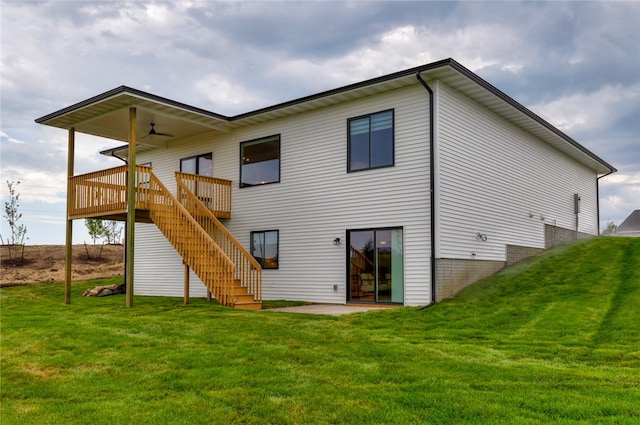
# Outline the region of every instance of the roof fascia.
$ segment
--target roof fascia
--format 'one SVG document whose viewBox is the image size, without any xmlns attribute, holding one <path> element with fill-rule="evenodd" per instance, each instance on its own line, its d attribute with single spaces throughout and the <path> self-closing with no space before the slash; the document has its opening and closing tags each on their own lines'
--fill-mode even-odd
<svg viewBox="0 0 640 425">
<path fill-rule="evenodd" d="M 149 101 L 160 103 L 165 105 L 201 115 L 207 116 L 214 119 L 228 121 L 229 117 L 189 105 L 160 96 L 125 86 L 119 87 L 98 95 L 72 105 L 52 113 L 46 115 L 35 120 L 36 123 L 43 124 L 52 119 L 57 118 L 77 110 L 122 94 L 126 94 Z"/>
<path fill-rule="evenodd" d="M 236 121 L 269 112 L 289 107 L 330 96 L 350 91 L 369 86 L 407 76 L 412 76 L 419 72 L 423 72 L 448 65 L 454 60 L 450 58 L 428 64 L 397 72 L 381 76 L 333 89 L 325 91 L 263 108 L 233 116 L 228 119 L 231 121 Z"/>
<path fill-rule="evenodd" d="M 610 170 L 610 173 L 615 173 L 617 169 L 586 148 L 569 136 L 515 100 L 453 59 L 450 59 L 449 65 L 454 69 L 462 74 L 466 77 L 501 99 L 530 118 L 567 142 L 571 145 L 601 164 Z"/>
<path fill-rule="evenodd" d="M 206 116 L 214 119 L 232 122 L 297 105 L 338 94 L 412 75 L 448 66 L 502 100 L 588 156 L 612 172 L 616 172 L 618 170 L 548 122 L 494 86 L 451 58 L 397 72 L 314 94 L 230 117 L 219 114 L 126 86 L 122 86 L 42 117 L 35 120 L 39 124 L 90 105 L 124 93 L 145 99 Z"/>
</svg>

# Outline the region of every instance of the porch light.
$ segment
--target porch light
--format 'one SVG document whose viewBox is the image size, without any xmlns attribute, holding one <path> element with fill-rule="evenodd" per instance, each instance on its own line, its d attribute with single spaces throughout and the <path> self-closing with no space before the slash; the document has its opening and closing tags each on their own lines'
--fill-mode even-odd
<svg viewBox="0 0 640 425">
<path fill-rule="evenodd" d="M 333 245 L 337 246 L 340 245 L 340 238 L 338 237 L 333 240 Z"/>
</svg>

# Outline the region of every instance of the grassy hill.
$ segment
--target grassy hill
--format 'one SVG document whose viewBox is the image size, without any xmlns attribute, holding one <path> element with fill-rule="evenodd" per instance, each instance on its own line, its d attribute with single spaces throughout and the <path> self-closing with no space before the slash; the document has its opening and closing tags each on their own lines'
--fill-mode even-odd
<svg viewBox="0 0 640 425">
<path fill-rule="evenodd" d="M 526 346 L 528 355 L 543 358 L 569 357 L 577 361 L 615 360 L 617 364 L 640 367 L 640 239 L 622 238 L 598 238 L 564 245 L 512 267 L 469 288 L 451 302 L 441 305 L 434 315 L 444 320 L 446 316 L 455 315 L 455 319 L 447 331 L 485 335 L 504 348 Z"/>
<path fill-rule="evenodd" d="M 338 317 L 230 310 L 198 299 L 185 307 L 178 298 L 137 297 L 133 309 L 124 308 L 123 297 L 83 298 L 78 295 L 96 282 L 74 284 L 72 305 L 64 305 L 61 285 L 39 285 L 1 289 L 1 353 L 0 422 L 4 424 L 90 423 L 279 424 L 379 423 L 560 424 L 640 424 L 640 239 L 598 238 L 559 247 L 470 287 L 455 298 L 427 309 L 401 308 Z"/>
</svg>

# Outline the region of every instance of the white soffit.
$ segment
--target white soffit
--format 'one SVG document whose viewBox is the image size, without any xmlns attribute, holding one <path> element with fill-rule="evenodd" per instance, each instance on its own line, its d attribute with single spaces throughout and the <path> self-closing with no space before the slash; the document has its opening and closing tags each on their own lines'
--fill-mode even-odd
<svg viewBox="0 0 640 425">
<path fill-rule="evenodd" d="M 157 131 L 172 133 L 175 140 L 210 131 L 228 132 L 234 129 L 310 111 L 400 88 L 419 84 L 416 74 L 419 73 L 424 80 L 439 80 L 457 90 L 500 116 L 599 173 L 606 174 L 616 170 L 568 136 L 517 102 L 452 59 L 441 61 L 327 91 L 232 117 L 228 117 L 123 86 L 40 118 L 35 122 L 65 129 L 74 127 L 77 131 L 124 142 L 128 141 L 128 112 L 130 107 L 137 107 L 137 135 L 139 140 L 148 134 L 151 122 L 155 122 Z"/>
</svg>

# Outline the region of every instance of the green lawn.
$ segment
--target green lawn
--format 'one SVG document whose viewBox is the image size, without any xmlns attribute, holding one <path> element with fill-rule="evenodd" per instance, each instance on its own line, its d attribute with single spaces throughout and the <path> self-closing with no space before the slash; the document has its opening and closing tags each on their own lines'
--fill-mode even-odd
<svg viewBox="0 0 640 425">
<path fill-rule="evenodd" d="M 330 424 L 416 423 L 519 424 L 555 423 L 566 424 L 640 424 L 640 239 L 600 238 L 564 246 L 519 265 L 469 288 L 456 298 L 427 309 L 389 309 L 338 317 L 289 314 L 270 311 L 237 311 L 196 299 L 185 307 L 178 298 L 136 297 L 134 308 L 124 308 L 124 297 L 84 298 L 79 295 L 96 281 L 74 284 L 71 305 L 64 305 L 62 285 L 1 288 L 1 397 L 1 425 L 18 424 Z"/>
</svg>

